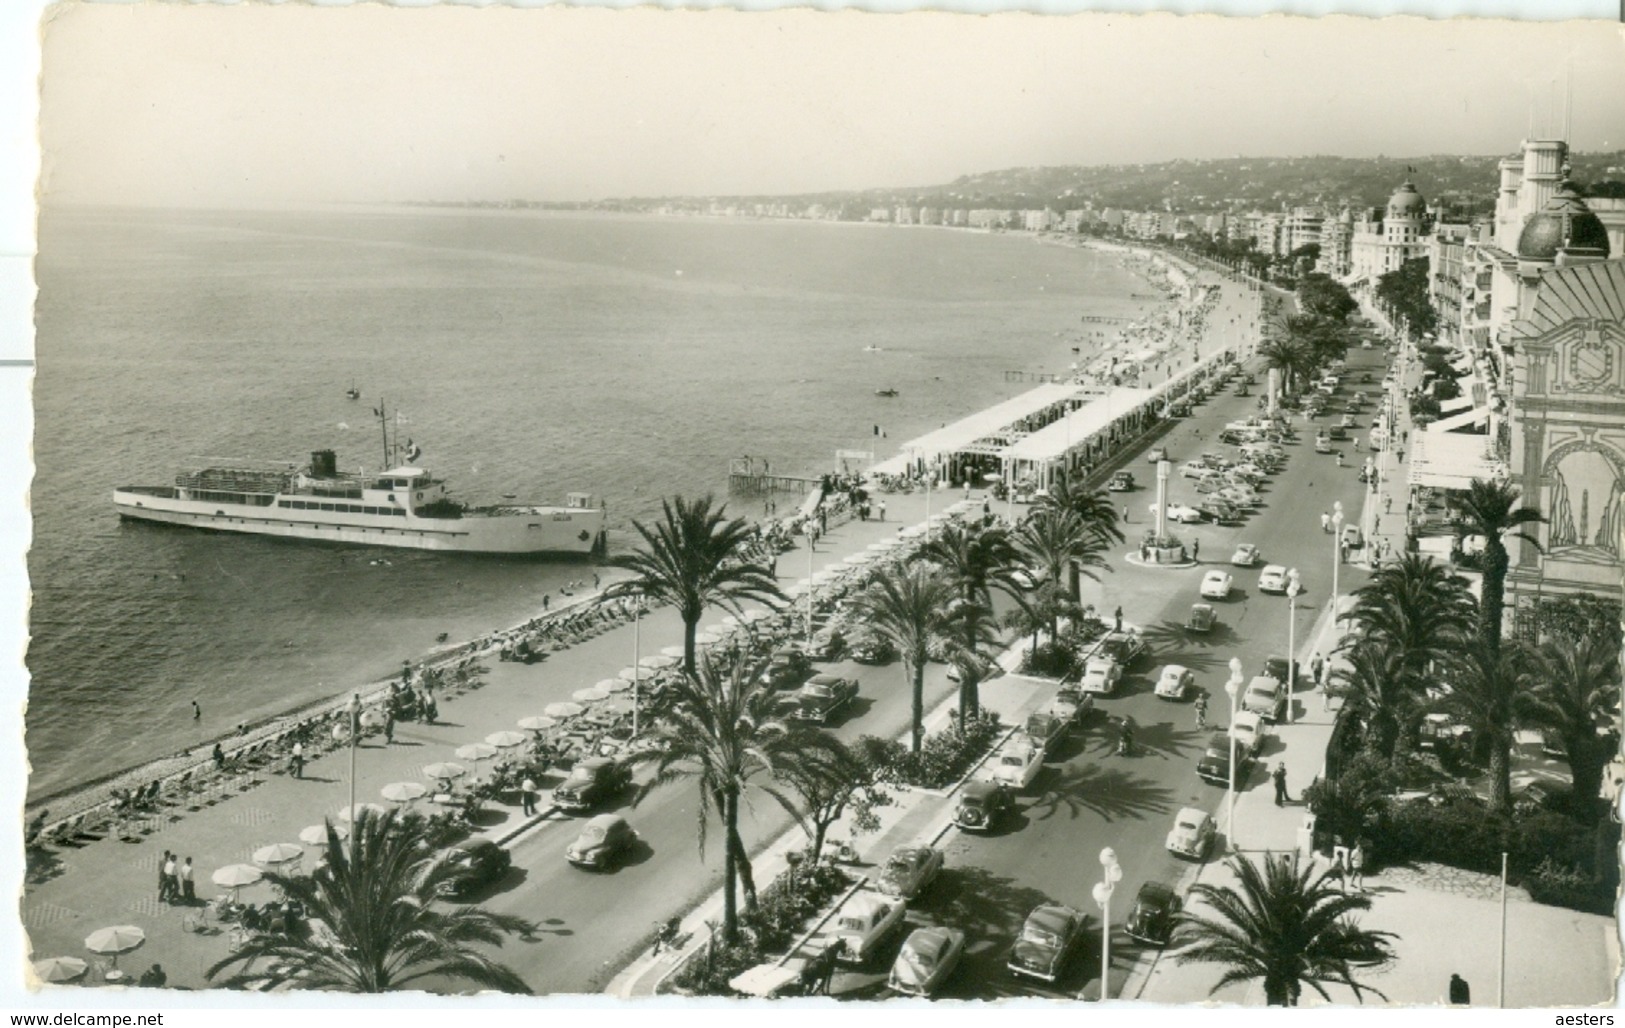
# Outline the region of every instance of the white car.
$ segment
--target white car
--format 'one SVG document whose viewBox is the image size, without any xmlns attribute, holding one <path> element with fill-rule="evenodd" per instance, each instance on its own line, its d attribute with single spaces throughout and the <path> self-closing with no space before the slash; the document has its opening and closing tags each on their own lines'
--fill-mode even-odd
<svg viewBox="0 0 1625 1028">
<path fill-rule="evenodd" d="M 988 780 L 1006 785 L 1015 790 L 1025 789 L 1032 783 L 1042 769 L 1044 752 L 1031 738 L 1018 734 L 994 757 L 987 775 Z"/>
<path fill-rule="evenodd" d="M 1258 545 L 1247 543 L 1243 543 L 1238 545 L 1230 561 L 1234 566 L 1245 567 L 1252 567 L 1261 559 Z"/>
<path fill-rule="evenodd" d="M 1219 490 L 1216 495 L 1221 498 L 1236 505 L 1249 508 L 1256 507 L 1261 501 L 1260 494 L 1253 488 L 1243 483 L 1232 482 Z"/>
<path fill-rule="evenodd" d="M 1200 585 L 1200 595 L 1205 599 L 1225 600 L 1229 595 L 1232 588 L 1232 576 L 1224 571 L 1215 569 L 1206 573 Z"/>
<path fill-rule="evenodd" d="M 930 998 L 953 973 L 965 951 L 966 934 L 961 930 L 937 926 L 917 928 L 905 939 L 888 978 L 888 987 L 895 993 Z"/>
<path fill-rule="evenodd" d="M 841 946 L 840 960 L 845 963 L 864 965 L 877 953 L 887 938 L 905 926 L 907 903 L 903 900 L 860 890 L 842 906 L 836 919 L 830 944 Z"/>
<path fill-rule="evenodd" d="M 1168 665 L 1163 669 L 1153 692 L 1158 698 L 1177 701 L 1183 699 L 1188 691 L 1194 683 L 1194 676 L 1191 670 L 1180 665 Z"/>
<path fill-rule="evenodd" d="M 1257 714 L 1244 710 L 1238 710 L 1229 728 L 1229 734 L 1235 740 L 1238 747 L 1250 755 L 1256 755 L 1260 751 L 1265 730 L 1263 723 Z"/>
<path fill-rule="evenodd" d="M 1148 462 L 1155 463 L 1169 459 L 1169 454 L 1167 448 L 1158 446 L 1152 449 L 1148 455 Z"/>
<path fill-rule="evenodd" d="M 1204 517 L 1201 512 L 1190 506 L 1178 503 L 1170 503 L 1168 509 L 1168 520 L 1181 523 L 1198 523 L 1203 521 Z M 1158 510 L 1158 505 L 1152 504 L 1149 509 L 1152 516 L 1156 517 Z"/>
<path fill-rule="evenodd" d="M 1191 478 L 1200 478 L 1210 473 L 1214 470 L 1203 463 L 1195 461 L 1191 461 L 1180 465 L 1179 472 L 1182 477 Z"/>
<path fill-rule="evenodd" d="M 1285 712 L 1287 700 L 1284 685 L 1276 679 L 1267 675 L 1259 675 L 1251 679 L 1240 702 L 1247 712 L 1254 713 L 1267 722 L 1274 723 L 1280 720 Z"/>
<path fill-rule="evenodd" d="M 1116 661 L 1105 657 L 1095 657 L 1087 662 L 1080 684 L 1082 691 L 1086 694 L 1109 696 L 1114 693 L 1121 678 L 1121 669 Z"/>
<path fill-rule="evenodd" d="M 1346 525 L 1342 531 L 1342 544 L 1346 547 L 1351 549 L 1360 548 L 1362 544 L 1362 536 L 1360 527 L 1357 525 Z"/>
<path fill-rule="evenodd" d="M 1287 586 L 1287 568 L 1280 565 L 1268 565 L 1261 571 L 1258 583 L 1259 592 L 1268 593 L 1285 594 Z"/>
<path fill-rule="evenodd" d="M 1179 811 L 1166 840 L 1166 848 L 1175 854 L 1198 860 L 1205 860 L 1213 845 L 1216 833 L 1215 819 L 1208 812 L 1192 807 L 1186 807 Z"/>
</svg>

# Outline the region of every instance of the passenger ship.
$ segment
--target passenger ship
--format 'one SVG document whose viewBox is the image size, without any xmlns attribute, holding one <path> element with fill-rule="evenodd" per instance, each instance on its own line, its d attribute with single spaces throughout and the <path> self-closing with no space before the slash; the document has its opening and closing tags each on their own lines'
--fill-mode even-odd
<svg viewBox="0 0 1625 1028">
<path fill-rule="evenodd" d="M 570 493 L 564 507 L 523 504 L 471 507 L 449 497 L 445 482 L 413 464 L 418 451 L 409 442 L 406 461 L 378 474 L 340 472 L 332 449 L 313 452 L 310 464 L 234 461 L 179 474 L 174 486 L 125 486 L 114 489 L 114 503 L 121 517 L 219 531 L 369 546 L 475 554 L 587 556 L 603 552 L 606 511 L 587 493 Z M 395 453 L 386 443 L 386 465 Z"/>
</svg>

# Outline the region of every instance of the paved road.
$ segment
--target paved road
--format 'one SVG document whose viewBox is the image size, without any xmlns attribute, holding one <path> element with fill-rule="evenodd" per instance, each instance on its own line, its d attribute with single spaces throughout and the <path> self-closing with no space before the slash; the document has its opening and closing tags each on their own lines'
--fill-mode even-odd
<svg viewBox="0 0 1625 1028">
<path fill-rule="evenodd" d="M 1267 656 L 1287 652 L 1288 600 L 1256 591 L 1259 569 L 1230 568 L 1228 559 L 1238 541 L 1258 543 L 1265 562 L 1297 567 L 1306 590 L 1296 605 L 1298 645 L 1324 609 L 1331 587 L 1332 544 L 1318 517 L 1340 499 L 1351 523 L 1357 523 L 1362 497 L 1356 443 L 1345 444 L 1345 466 L 1312 450 L 1313 431 L 1299 423 L 1300 441 L 1288 446 L 1288 467 L 1265 486 L 1263 505 L 1239 526 L 1178 526 L 1174 531 L 1188 542 L 1199 539 L 1203 564 L 1186 570 L 1138 568 L 1118 558 L 1103 583 L 1085 583 L 1084 600 L 1108 611 L 1121 604 L 1127 622 L 1141 626 L 1152 646 L 1114 697 L 1099 705 L 1113 717 L 1134 717 L 1138 752 L 1127 758 L 1115 755 L 1115 730 L 1097 720 L 1059 753 L 1021 802 L 1021 815 L 1008 829 L 985 837 L 951 831 L 945 838 L 946 872 L 910 914 L 915 923 L 937 922 L 963 928 L 969 936 L 967 960 L 943 995 L 964 999 L 1020 995 L 1068 996 L 1099 989 L 1100 920 L 1090 892 L 1101 876 L 1098 853 L 1113 846 L 1125 871 L 1113 901 L 1112 992 L 1117 990 L 1139 950 L 1119 929 L 1139 885 L 1152 879 L 1178 885 L 1194 866 L 1164 850 L 1164 840 L 1174 814 L 1186 804 L 1215 812 L 1224 844 L 1224 789 L 1204 784 L 1193 771 L 1203 746 L 1190 703 L 1162 702 L 1151 693 L 1157 672 L 1168 662 L 1189 666 L 1210 697 L 1209 723 L 1226 723 L 1228 699 L 1223 690 L 1230 657 L 1241 657 L 1246 675 L 1256 674 Z M 1054 988 L 1009 976 L 1004 961 L 1028 911 L 1044 899 L 1067 903 L 1089 914 L 1088 935 Z M 1176 461 L 1209 449 L 1223 424 L 1254 411 L 1255 398 L 1213 398 L 1164 437 Z M 1204 572 L 1217 566 L 1235 573 L 1236 589 L 1229 601 L 1218 603 L 1220 622 L 1206 639 L 1191 638 L 1181 629 Z M 881 988 L 884 965 L 840 981 L 855 996 L 873 995 Z M 1354 380 L 1367 369 L 1381 380 L 1382 352 L 1354 350 L 1348 356 Z M 1128 495 L 1136 533 L 1148 520 L 1145 507 L 1156 498 L 1152 487 Z M 1344 595 L 1363 581 L 1364 574 L 1345 564 L 1338 585 Z M 1194 492 L 1181 481 L 1171 486 L 1173 502 L 1195 502 Z M 1261 764 L 1242 788 L 1270 789 Z M 1283 744 L 1277 737 L 1265 742 L 1264 761 Z M 1343 386 L 1340 401 L 1360 387 L 1375 395 L 1376 387 Z M 1141 477 L 1143 457 L 1126 462 Z M 1370 415 L 1361 415 L 1358 438 L 1362 438 Z M 1235 833 L 1245 844 L 1247 827 L 1242 822 Z M 1306 783 L 1288 782 L 1294 797 Z"/>
</svg>

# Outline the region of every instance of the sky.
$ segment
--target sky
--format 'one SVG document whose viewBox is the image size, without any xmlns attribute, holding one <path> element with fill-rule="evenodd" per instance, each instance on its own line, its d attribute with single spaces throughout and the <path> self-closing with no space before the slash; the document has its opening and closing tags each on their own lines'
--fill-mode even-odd
<svg viewBox="0 0 1625 1028">
<path fill-rule="evenodd" d="M 1401 19 L 1178 16 L 706 11 L 89 4 L 57 8 L 44 28 L 40 134 L 47 201 L 191 206 L 317 201 L 579 200 L 621 196 L 779 194 L 945 183 L 961 175 L 1018 166 L 1136 162 L 1241 155 L 1496 153 L 1513 151 L 1539 109 L 1547 132 L 1558 127 L 1566 76 L 1572 79 L 1571 145 L 1580 150 L 1625 148 L 1625 54 L 1618 24 Z"/>
</svg>

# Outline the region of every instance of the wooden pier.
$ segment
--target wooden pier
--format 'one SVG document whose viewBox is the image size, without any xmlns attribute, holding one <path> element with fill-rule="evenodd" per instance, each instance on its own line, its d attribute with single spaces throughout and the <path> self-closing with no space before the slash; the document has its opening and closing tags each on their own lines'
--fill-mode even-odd
<svg viewBox="0 0 1625 1028">
<path fill-rule="evenodd" d="M 745 496 L 761 496 L 784 493 L 806 495 L 820 484 L 820 480 L 816 478 L 770 473 L 770 462 L 764 459 L 743 457 L 734 459 L 730 463 L 729 478 L 729 490 L 731 494 Z"/>
</svg>

